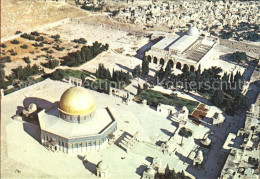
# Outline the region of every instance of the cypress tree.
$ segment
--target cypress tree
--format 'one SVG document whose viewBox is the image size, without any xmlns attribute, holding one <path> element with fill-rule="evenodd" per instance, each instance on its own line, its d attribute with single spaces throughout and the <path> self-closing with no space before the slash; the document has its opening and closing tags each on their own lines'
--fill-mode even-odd
<svg viewBox="0 0 260 179">
<path fill-rule="evenodd" d="M 147 75 L 149 72 L 149 61 L 145 58 L 144 57 L 142 64 L 142 73 L 143 75 Z"/>
</svg>

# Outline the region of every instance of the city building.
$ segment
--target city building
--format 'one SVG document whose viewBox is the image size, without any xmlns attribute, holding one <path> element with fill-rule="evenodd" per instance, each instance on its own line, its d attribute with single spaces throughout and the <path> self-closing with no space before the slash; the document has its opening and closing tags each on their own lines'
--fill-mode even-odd
<svg viewBox="0 0 260 179">
<path fill-rule="evenodd" d="M 117 122 L 108 107 L 97 106 L 95 101 L 91 94 L 85 88 L 79 87 L 71 87 L 63 93 L 60 99 L 59 107 L 56 106 L 46 111 L 44 110 L 38 113 L 39 120 L 41 132 L 41 143 L 45 146 L 54 151 L 61 151 L 67 153 L 81 153 L 93 151 L 98 151 L 102 149 L 109 141 L 109 140 L 113 140 L 113 134 L 117 129 Z"/>
<path fill-rule="evenodd" d="M 208 62 L 211 58 L 212 52 L 214 48 L 218 43 L 218 38 L 214 37 L 209 37 L 201 36 L 199 30 L 195 27 L 191 27 L 183 36 L 177 37 L 170 35 L 166 36 L 161 40 L 151 47 L 151 50 L 147 51 L 145 55 L 149 62 L 165 67 L 169 63 L 172 68 L 179 69 L 186 68 L 191 71 L 197 70 L 200 64 L 203 69 L 203 63 Z"/>
</svg>

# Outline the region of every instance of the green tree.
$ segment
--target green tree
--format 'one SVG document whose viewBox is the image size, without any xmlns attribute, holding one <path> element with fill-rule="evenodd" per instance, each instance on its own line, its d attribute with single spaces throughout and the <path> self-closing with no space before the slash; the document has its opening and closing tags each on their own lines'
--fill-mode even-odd
<svg viewBox="0 0 260 179">
<path fill-rule="evenodd" d="M 223 103 L 224 98 L 224 94 L 222 90 L 223 89 L 219 89 L 215 90 L 215 91 L 213 95 L 211 100 L 214 105 L 218 107 L 221 107 Z"/>
<path fill-rule="evenodd" d="M 184 127 L 182 127 L 179 131 L 178 135 L 179 134 L 181 137 L 182 135 L 181 145 L 183 145 L 183 137 L 188 138 L 192 136 L 192 134 L 191 130 L 187 129 Z"/>
<path fill-rule="evenodd" d="M 133 69 L 132 74 L 134 78 L 139 77 L 141 76 L 142 70 L 141 72 L 141 67 L 142 66 L 138 65 Z"/>
<path fill-rule="evenodd" d="M 140 84 L 138 84 L 137 91 L 137 95 L 139 95 L 142 91 Z"/>
<path fill-rule="evenodd" d="M 171 73 L 172 69 L 170 68 L 172 68 L 170 62 L 168 62 L 165 69 L 164 74 L 164 78 L 168 78 Z"/>
<path fill-rule="evenodd" d="M 149 71 L 149 63 L 148 59 L 144 58 L 142 64 L 142 74 L 144 75 L 148 75 Z"/>
</svg>

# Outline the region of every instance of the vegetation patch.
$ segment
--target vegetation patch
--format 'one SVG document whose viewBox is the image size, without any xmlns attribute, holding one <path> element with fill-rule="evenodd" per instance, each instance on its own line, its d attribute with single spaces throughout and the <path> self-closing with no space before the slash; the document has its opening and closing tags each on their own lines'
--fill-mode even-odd
<svg viewBox="0 0 260 179">
<path fill-rule="evenodd" d="M 147 100 L 147 104 L 153 106 L 153 107 L 157 107 L 160 103 L 162 104 L 174 106 L 180 108 L 181 108 L 184 106 L 186 106 L 191 114 L 199 103 L 195 101 L 188 100 L 183 98 L 177 97 L 178 96 L 174 94 L 168 95 L 170 94 L 165 94 L 157 91 L 151 90 L 147 89 L 149 90 L 142 90 L 142 92 L 134 98 L 138 101 Z"/>
<path fill-rule="evenodd" d="M 96 56 L 104 51 L 108 50 L 109 46 L 108 44 L 103 45 L 103 44 L 96 42 L 94 42 L 92 46 L 84 46 L 79 50 L 75 52 L 70 53 L 65 57 L 63 62 L 62 65 L 65 65 L 70 67 L 74 67 L 79 66 L 91 60 L 96 57 Z"/>
<path fill-rule="evenodd" d="M 52 69 L 57 68 L 55 67 L 59 66 L 59 61 L 57 60 L 50 60 L 47 62 L 42 64 L 44 67 Z"/>
</svg>

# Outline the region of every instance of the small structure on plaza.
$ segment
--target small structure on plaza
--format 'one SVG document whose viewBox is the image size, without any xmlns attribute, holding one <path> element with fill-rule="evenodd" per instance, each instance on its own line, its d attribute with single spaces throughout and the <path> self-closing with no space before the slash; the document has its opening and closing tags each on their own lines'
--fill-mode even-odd
<svg viewBox="0 0 260 179">
<path fill-rule="evenodd" d="M 97 164 L 96 169 L 97 173 L 96 173 L 99 178 L 107 178 L 108 176 L 108 168 L 107 164 L 103 161 L 101 161 Z"/>
<path fill-rule="evenodd" d="M 160 102 L 157 106 L 157 112 L 158 112 L 168 115 L 172 115 L 176 110 L 174 106 L 162 104 Z"/>
<path fill-rule="evenodd" d="M 181 110 L 174 114 L 173 114 L 172 118 L 174 119 L 172 120 L 179 121 L 187 121 L 188 120 L 189 112 L 189 111 L 186 106 L 183 106 Z"/>
<path fill-rule="evenodd" d="M 23 115 L 27 117 L 33 113 L 37 111 L 37 105 L 33 103 L 31 103 L 27 109 L 25 109 L 22 111 Z"/>
<path fill-rule="evenodd" d="M 145 179 L 154 179 L 156 173 L 155 169 L 151 166 L 150 166 L 146 169 L 147 170 L 143 172 L 143 174 L 142 178 Z"/>
<path fill-rule="evenodd" d="M 193 160 L 193 165 L 201 165 L 204 159 L 203 154 L 204 153 L 200 150 L 198 150 L 196 155 L 194 159 Z"/>
<path fill-rule="evenodd" d="M 91 151 L 98 151 L 102 149 L 109 142 L 111 134 L 115 133 L 117 129 L 117 122 L 114 117 L 112 113 L 108 107 L 97 106 L 94 99 L 88 90 L 82 87 L 72 87 L 67 90 L 62 95 L 59 103 L 59 107 L 53 107 L 47 111 L 43 110 L 40 112 L 38 114 L 41 132 L 41 144 L 54 151 L 61 151 L 67 153 L 83 153 Z"/>
<path fill-rule="evenodd" d="M 167 142 L 161 144 L 161 146 L 163 154 L 168 155 L 166 154 L 170 154 L 171 155 L 173 151 L 172 146 L 169 141 L 165 141 Z"/>
<path fill-rule="evenodd" d="M 162 162 L 161 158 L 157 157 L 155 157 L 154 159 L 153 157 L 152 166 L 159 169 L 160 169 L 162 164 Z"/>
<path fill-rule="evenodd" d="M 83 81 L 82 80 L 82 79 L 77 78 L 73 77 L 69 77 L 69 84 L 72 85 L 78 86 L 82 86 Z"/>
<path fill-rule="evenodd" d="M 222 113 L 218 113 L 216 112 L 213 117 L 213 125 L 215 125 L 219 127 L 222 126 L 225 120 L 225 118 L 223 114 Z"/>
<path fill-rule="evenodd" d="M 205 146 L 209 146 L 211 144 L 211 140 L 207 137 L 201 140 L 201 144 Z"/>
</svg>

